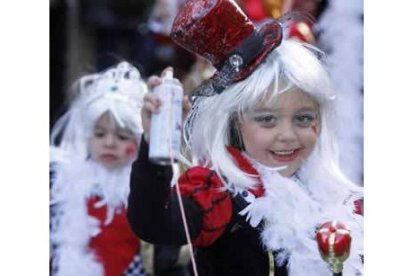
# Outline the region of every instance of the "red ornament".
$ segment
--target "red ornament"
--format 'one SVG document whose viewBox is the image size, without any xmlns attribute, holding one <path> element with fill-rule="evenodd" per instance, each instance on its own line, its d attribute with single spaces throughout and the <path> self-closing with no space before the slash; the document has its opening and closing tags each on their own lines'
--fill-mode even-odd
<svg viewBox="0 0 414 276">
<path fill-rule="evenodd" d="M 210 61 L 218 71 L 215 76 L 220 75 L 221 70 L 225 71 L 224 67 L 229 64 L 237 66 L 236 74 L 230 76 L 230 82 L 238 81 L 243 79 L 250 75 L 263 60 L 269 52 L 281 43 L 282 39 L 282 29 L 278 21 L 274 20 L 257 29 L 252 22 L 243 12 L 239 6 L 232 0 L 187 0 L 181 7 L 174 21 L 171 32 L 171 36 L 174 41 L 189 51 L 199 55 Z"/>
<path fill-rule="evenodd" d="M 312 44 L 314 44 L 315 40 L 314 36 L 311 29 L 311 25 L 303 21 L 299 22 L 293 22 L 290 24 L 289 33 L 288 37 L 297 39 L 300 41 Z"/>
<path fill-rule="evenodd" d="M 364 203 L 363 199 L 361 199 L 354 201 L 355 210 L 354 208 L 355 215 L 356 214 L 363 216 L 364 211 L 363 204 Z"/>
<path fill-rule="evenodd" d="M 251 0 L 241 0 L 243 1 L 239 1 L 239 4 L 246 13 L 249 18 L 253 21 L 255 22 L 259 22 L 268 18 L 263 1 Z"/>
<path fill-rule="evenodd" d="M 316 238 L 321 256 L 330 266 L 331 270 L 335 273 L 340 273 L 343 268 L 343 262 L 348 258 L 350 250 L 351 240 L 350 230 L 342 223 L 337 221 L 333 221 L 322 224 L 316 234 Z"/>
</svg>

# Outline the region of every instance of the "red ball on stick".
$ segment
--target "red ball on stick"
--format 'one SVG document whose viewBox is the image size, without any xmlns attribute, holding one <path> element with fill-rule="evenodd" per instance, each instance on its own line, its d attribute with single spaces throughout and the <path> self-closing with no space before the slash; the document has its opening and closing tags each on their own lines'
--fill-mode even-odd
<svg viewBox="0 0 414 276">
<path fill-rule="evenodd" d="M 335 273 L 341 273 L 343 268 L 344 261 L 348 258 L 352 239 L 350 234 L 350 230 L 342 223 L 337 221 L 332 221 L 322 224 L 316 233 L 316 238 L 318 245 L 319 251 L 323 260 L 327 262 L 330 266 L 331 270 Z"/>
</svg>

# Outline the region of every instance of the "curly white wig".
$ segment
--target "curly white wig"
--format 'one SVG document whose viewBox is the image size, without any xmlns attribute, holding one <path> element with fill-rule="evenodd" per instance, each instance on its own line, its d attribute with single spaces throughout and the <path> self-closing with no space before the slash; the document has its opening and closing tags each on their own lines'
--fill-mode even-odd
<svg viewBox="0 0 414 276">
<path fill-rule="evenodd" d="M 197 99 L 185 123 L 185 135 L 186 141 L 191 149 L 195 162 L 201 165 L 210 167 L 217 172 L 229 189 L 233 189 L 235 185 L 245 188 L 249 188 L 256 184 L 257 180 L 239 169 L 226 147 L 231 146 L 238 147 L 238 143 L 234 136 L 234 120 L 240 120 L 242 116 L 268 95 L 269 91 L 274 91 L 271 96 L 273 101 L 277 101 L 277 96 L 292 89 L 299 89 L 312 97 L 319 105 L 321 132 L 316 146 L 311 155 L 297 173 L 303 175 L 303 179 L 307 180 L 311 183 L 321 178 L 333 180 L 332 190 L 338 189 L 343 192 L 362 192 L 359 188 L 344 177 L 338 166 L 338 156 L 335 138 L 335 122 L 333 104 L 335 97 L 334 91 L 328 74 L 319 58 L 321 52 L 314 47 L 291 40 L 284 40 L 282 44 L 271 52 L 263 63 L 246 79 L 231 85 L 220 94 L 209 97 L 201 97 Z"/>
<path fill-rule="evenodd" d="M 147 87 L 145 82 L 141 78 L 140 72 L 132 65 L 124 61 L 113 67 L 103 72 L 84 76 L 77 81 L 78 92 L 69 109 L 55 124 L 51 132 L 51 142 L 52 146 L 57 146 L 65 151 L 76 152 L 79 156 L 86 157 L 88 152 L 87 143 L 93 132 L 94 127 L 98 119 L 105 114 L 110 114 L 116 124 L 120 127 L 130 130 L 138 141 L 143 131 L 140 113 L 143 103 L 143 98 L 147 91 Z M 59 144 L 57 140 L 61 140 Z"/>
</svg>

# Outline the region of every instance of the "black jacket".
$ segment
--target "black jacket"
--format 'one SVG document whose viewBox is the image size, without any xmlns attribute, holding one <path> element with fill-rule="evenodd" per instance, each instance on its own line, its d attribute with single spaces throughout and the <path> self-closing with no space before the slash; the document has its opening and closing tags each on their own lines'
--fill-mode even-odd
<svg viewBox="0 0 414 276">
<path fill-rule="evenodd" d="M 133 163 L 130 182 L 130 192 L 128 206 L 128 218 L 132 229 L 141 239 L 157 244 L 186 244 L 185 234 L 176 193 L 171 191 L 170 186 L 172 175 L 172 170 L 170 166 L 162 166 L 151 163 L 148 159 L 148 144 L 142 139 L 139 158 Z M 239 214 L 240 207 L 233 197 L 233 214 L 231 220 L 223 234 L 212 244 L 207 247 L 199 247 L 195 249 L 199 270 L 199 275 L 235 275 L 239 276 L 266 275 L 273 275 L 282 276 L 287 275 L 286 267 L 276 267 L 275 262 L 275 253 L 266 251 L 260 240 L 260 230 L 252 228 Z M 202 230 L 202 210 L 190 199 L 182 196 L 187 221 L 191 238 L 195 239 Z"/>
</svg>

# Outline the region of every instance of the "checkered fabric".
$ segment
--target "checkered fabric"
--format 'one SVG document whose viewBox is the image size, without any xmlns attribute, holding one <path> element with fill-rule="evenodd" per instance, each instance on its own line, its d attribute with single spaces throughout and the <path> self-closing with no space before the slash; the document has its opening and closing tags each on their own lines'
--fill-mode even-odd
<svg viewBox="0 0 414 276">
<path fill-rule="evenodd" d="M 128 267 L 124 272 L 123 276 L 146 276 L 142 262 L 139 254 L 138 254 L 136 255 L 135 255 L 132 261 Z"/>
</svg>

